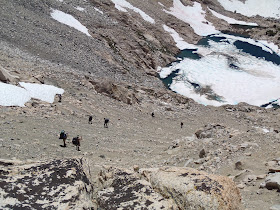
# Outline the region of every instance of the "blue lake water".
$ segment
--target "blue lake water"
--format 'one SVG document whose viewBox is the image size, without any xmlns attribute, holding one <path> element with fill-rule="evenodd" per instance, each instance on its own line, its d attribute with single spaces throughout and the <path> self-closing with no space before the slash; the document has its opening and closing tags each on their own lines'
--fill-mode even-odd
<svg viewBox="0 0 280 210">
<path fill-rule="evenodd" d="M 237 40 L 234 39 L 234 41 L 230 40 L 236 48 L 243 52 L 260 59 L 271 62 L 276 65 L 280 65 L 280 57 L 275 52 L 271 53 L 263 49 L 259 46 L 249 43 L 245 41 Z M 218 36 L 209 36 L 205 37 L 198 41 L 197 46 L 209 47 L 209 41 L 212 41 L 216 43 L 226 43 L 230 44 L 227 37 L 223 37 L 220 33 Z M 197 54 L 195 50 L 186 49 L 181 51 L 180 53 L 176 55 L 177 59 L 174 63 L 180 63 L 184 58 L 195 60 L 201 60 L 201 55 Z M 173 81 L 178 75 L 181 69 L 176 69 L 170 74 L 165 78 L 161 78 L 162 81 L 167 88 L 169 88 Z M 210 89 L 207 95 L 208 99 L 213 100 L 219 101 L 223 101 L 223 98 L 214 93 Z M 194 82 L 188 81 L 186 78 L 184 81 L 191 85 L 195 91 L 200 91 L 200 85 Z M 233 62 L 229 62 L 228 65 L 232 70 L 236 71 L 240 71 L 238 64 L 234 62 L 234 57 Z M 248 36 L 229 32 L 226 32 L 227 34 L 232 36 L 244 38 L 248 38 Z M 276 107 L 275 103 L 269 102 L 263 106 L 271 105 Z M 167 66 L 171 66 L 173 63 L 172 63 Z M 280 98 L 280 92 L 279 95 Z"/>
</svg>

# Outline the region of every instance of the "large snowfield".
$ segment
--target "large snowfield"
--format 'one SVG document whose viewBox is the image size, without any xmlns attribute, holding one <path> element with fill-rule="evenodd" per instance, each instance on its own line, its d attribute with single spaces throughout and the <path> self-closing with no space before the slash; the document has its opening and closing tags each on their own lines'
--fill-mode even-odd
<svg viewBox="0 0 280 210">
<path fill-rule="evenodd" d="M 270 17 L 279 19 L 280 17 L 280 1 L 278 0 L 246 0 L 245 2 L 237 0 L 218 0 L 221 5 L 227 10 L 229 11 L 241 13 L 241 14 L 249 17 L 259 15 L 265 17 Z"/>
<path fill-rule="evenodd" d="M 236 41 L 252 46 L 259 47 L 260 51 L 268 52 L 273 55 L 277 54 L 280 62 L 279 49 L 275 44 L 264 41 L 259 41 L 248 38 L 223 34 L 216 30 L 211 23 L 205 24 L 205 13 L 200 4 L 195 2 L 193 6 L 185 6 L 178 0 L 173 0 L 173 6 L 168 10 L 163 10 L 166 12 L 189 24 L 197 34 L 202 36 L 211 35 L 213 37 L 219 37 L 224 39 L 219 42 L 209 41 L 209 46 L 190 45 L 184 41 L 176 31 L 166 26 L 164 28 L 173 38 L 176 44 L 179 49 L 197 49 L 196 53 L 200 54 L 201 59 L 184 58 L 182 61 L 173 63 L 171 66 L 159 69 L 161 78 L 166 78 L 173 72 L 177 73 L 169 87 L 173 91 L 191 98 L 200 103 L 206 105 L 220 106 L 226 104 L 236 104 L 243 102 L 258 106 L 262 105 L 280 98 L 280 66 L 272 62 L 260 57 L 254 56 L 239 49 L 235 45 Z M 271 0 L 266 1 L 248 0 L 242 5 L 249 10 L 246 14 L 240 7 L 241 1 L 235 1 L 219 0 L 226 9 L 231 8 L 231 11 L 240 11 L 243 15 L 252 16 L 251 10 L 256 14 L 268 17 L 264 10 L 270 10 L 274 18 L 279 16 L 279 0 L 275 1 Z M 243 21 L 238 21 L 220 14 L 212 10 L 210 10 L 215 16 L 226 21 L 231 24 L 235 24 L 256 26 L 258 24 L 252 23 L 247 23 Z M 206 94 L 198 90 L 198 86 L 200 90 L 208 90 Z M 255 5 L 253 9 L 249 8 Z M 262 6 L 264 1 L 265 7 Z"/>
</svg>

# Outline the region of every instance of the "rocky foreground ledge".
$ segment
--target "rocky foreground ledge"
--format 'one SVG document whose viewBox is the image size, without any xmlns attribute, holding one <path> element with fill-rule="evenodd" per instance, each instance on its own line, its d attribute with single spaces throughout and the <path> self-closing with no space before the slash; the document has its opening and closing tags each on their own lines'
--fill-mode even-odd
<svg viewBox="0 0 280 210">
<path fill-rule="evenodd" d="M 0 209 L 98 209 L 242 209 L 240 192 L 230 178 L 210 174 L 190 168 L 167 167 L 161 168 L 140 169 L 136 166 L 132 169 L 124 169 L 109 167 L 102 169 L 93 185 L 91 181 L 90 172 L 87 162 L 84 158 L 72 158 L 74 159 L 56 160 L 48 162 L 25 163 L 14 161 L 0 160 Z"/>
</svg>

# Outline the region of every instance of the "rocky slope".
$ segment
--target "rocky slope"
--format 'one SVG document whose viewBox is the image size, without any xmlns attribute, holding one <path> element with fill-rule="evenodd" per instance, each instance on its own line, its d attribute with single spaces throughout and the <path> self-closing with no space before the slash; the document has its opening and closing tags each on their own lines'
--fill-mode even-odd
<svg viewBox="0 0 280 210">
<path fill-rule="evenodd" d="M 196 43 L 200 37 L 194 33 L 190 26 L 163 12 L 162 6 L 155 1 L 128 1 L 135 6 L 144 11 L 156 20 L 155 24 L 148 23 L 137 13 L 122 13 L 116 9 L 110 0 L 73 1 L 43 1 L 15 0 L 0 2 L 1 26 L 0 35 L 0 67 L 17 79 L 8 81 L 15 85 L 19 80 L 54 85 L 65 90 L 60 104 L 57 99 L 52 105 L 34 99 L 22 107 L 1 107 L 0 112 L 1 135 L 0 140 L 0 158 L 36 161 L 79 156 L 88 157 L 92 176 L 96 178 L 103 165 L 130 167 L 137 164 L 140 168 L 171 166 L 183 167 L 187 166 L 211 173 L 224 175 L 233 179 L 241 191 L 243 206 L 248 209 L 267 209 L 280 203 L 278 189 L 264 188 L 268 173 L 278 172 L 279 164 L 279 145 L 280 141 L 279 110 L 259 108 L 242 104 L 235 106 L 214 107 L 201 105 L 167 90 L 157 76 L 156 71 L 158 66 L 163 66 L 174 60 L 178 50 L 171 36 L 163 30 L 162 24 L 172 26 L 190 43 Z M 209 14 L 208 19 L 220 30 L 227 30 L 248 34 L 254 37 L 273 41 L 279 45 L 279 22 L 272 19 L 264 19 L 260 17 L 249 18 L 222 10 L 221 6 L 215 1 L 200 1 L 204 8 L 209 7 L 223 14 L 238 19 L 258 23 L 261 27 L 246 30 L 230 26 L 225 22 L 219 21 Z M 58 9 L 74 16 L 87 27 L 92 37 L 87 36 L 76 30 L 60 23 L 50 17 L 51 9 Z M 77 135 L 83 135 L 81 152 L 76 151 L 70 140 Z M 69 133 L 69 140 L 66 148 L 60 146 L 63 142 L 57 139 L 61 129 Z M 103 128 L 103 117 L 108 117 L 110 121 L 108 129 Z M 172 2 L 161 0 L 161 4 L 168 8 L 172 6 Z M 93 125 L 87 122 L 89 115 L 93 115 Z M 274 36 L 267 35 L 268 29 L 276 32 Z M 74 8 L 78 6 L 85 8 L 85 13 Z M 181 1 L 185 4 L 191 5 L 193 1 Z M 155 112 L 155 117 L 151 117 L 151 112 Z M 179 126 L 184 121 L 183 129 Z M 102 10 L 103 14 L 94 9 Z"/>
</svg>

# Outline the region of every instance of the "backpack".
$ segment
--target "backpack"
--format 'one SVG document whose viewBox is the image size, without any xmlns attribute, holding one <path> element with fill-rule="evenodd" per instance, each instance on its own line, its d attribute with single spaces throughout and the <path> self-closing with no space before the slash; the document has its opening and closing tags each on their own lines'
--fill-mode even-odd
<svg viewBox="0 0 280 210">
<path fill-rule="evenodd" d="M 66 135 L 65 131 L 63 129 L 60 134 L 59 140 L 60 139 L 64 139 L 64 138 Z"/>
<path fill-rule="evenodd" d="M 78 145 L 78 137 L 74 137 L 72 140 L 72 142 L 74 145 Z"/>
</svg>

